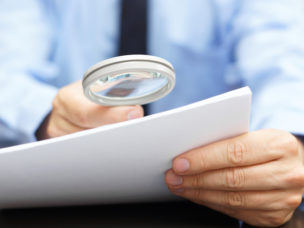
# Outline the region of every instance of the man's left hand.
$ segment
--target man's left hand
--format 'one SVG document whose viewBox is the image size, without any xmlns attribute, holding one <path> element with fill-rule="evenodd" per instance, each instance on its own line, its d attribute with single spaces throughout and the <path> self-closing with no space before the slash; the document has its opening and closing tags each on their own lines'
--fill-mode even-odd
<svg viewBox="0 0 304 228">
<path fill-rule="evenodd" d="M 170 191 L 177 195 L 188 199 L 194 202 L 224 213 L 235 218 L 242 220 L 249 224 L 259 226 L 278 226 L 286 222 L 292 217 L 293 213 L 302 201 L 302 197 L 304 186 L 304 164 L 303 159 L 304 146 L 297 138 L 290 133 L 278 130 L 260 130 L 217 142 L 212 144 L 189 151 L 177 157 L 173 161 L 173 168 L 166 172 L 166 182 Z"/>
</svg>

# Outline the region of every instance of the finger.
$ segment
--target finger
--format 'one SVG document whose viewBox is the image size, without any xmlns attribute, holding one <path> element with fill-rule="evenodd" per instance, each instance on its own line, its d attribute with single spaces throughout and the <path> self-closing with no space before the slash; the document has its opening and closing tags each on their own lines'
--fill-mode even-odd
<svg viewBox="0 0 304 228">
<path fill-rule="evenodd" d="M 173 160 L 173 168 L 174 172 L 183 175 L 190 175 L 207 171 L 232 167 L 246 166 L 259 164 L 278 159 L 284 155 L 284 150 L 275 150 L 270 147 L 276 143 L 278 133 L 276 131 L 268 130 L 263 130 L 261 131 L 253 132 L 232 138 L 213 143 L 204 147 L 200 147 L 185 153 L 179 156 Z"/>
<path fill-rule="evenodd" d="M 68 120 L 57 114 L 51 114 L 49 122 L 47 129 L 47 133 L 48 137 L 52 137 L 51 138 L 60 136 L 72 133 L 81 131 L 86 129 L 87 128 L 82 128 L 76 125 L 75 125 Z"/>
<path fill-rule="evenodd" d="M 95 104 L 89 101 L 80 101 L 79 99 L 79 104 L 72 106 L 72 103 L 64 108 L 60 108 L 59 111 L 62 116 L 68 117 L 71 122 L 81 127 L 88 128 L 92 128 L 108 124 L 116 123 L 134 119 L 143 117 L 144 113 L 142 107 L 138 105 L 136 106 L 103 106 Z"/>
<path fill-rule="evenodd" d="M 302 173 L 300 170 L 293 166 L 289 165 L 282 166 L 280 161 L 274 161 L 269 163 L 265 163 L 260 165 L 235 168 L 229 168 L 212 171 L 204 172 L 200 174 L 192 175 L 177 175 L 171 170 L 167 171 L 165 177 L 166 183 L 172 187 L 179 188 L 200 188 L 213 190 L 234 191 L 266 190 L 285 189 L 302 187 L 297 180 L 303 180 Z"/>
<path fill-rule="evenodd" d="M 85 109 L 76 110 L 76 109 L 72 110 L 68 113 L 63 115 L 70 117 L 71 122 L 81 127 L 88 128 L 92 128 L 105 125 L 110 124 L 126 121 L 143 117 L 144 113 L 143 112 L 143 108 L 140 106 L 124 106 L 106 107 L 97 105 L 93 105 Z"/>
<path fill-rule="evenodd" d="M 86 112 L 81 125 L 86 127 L 91 128 L 108 124 L 116 123 L 134 119 L 140 118 L 144 115 L 142 106 L 137 105 L 139 106 L 127 106 L 105 107 L 96 107 L 92 108 Z"/>
<path fill-rule="evenodd" d="M 144 114 L 142 106 L 118 106 L 108 107 L 95 104 L 89 104 L 91 105 L 74 106 L 76 107 L 65 109 L 61 109 L 60 114 L 69 118 L 71 122 L 80 127 L 87 128 L 92 128 L 109 124 L 116 123 L 143 117 Z"/>
<path fill-rule="evenodd" d="M 77 82 L 65 87 L 59 91 L 53 103 L 53 110 L 54 110 L 67 118 L 71 122 L 74 124 L 84 128 L 92 128 L 108 124 L 110 124 L 138 118 L 142 117 L 144 115 L 142 107 L 138 105 L 136 106 L 103 106 L 96 104 L 92 102 L 84 96 L 82 88 L 81 82 Z"/>
<path fill-rule="evenodd" d="M 217 205 L 228 208 L 252 210 L 262 210 L 266 211 L 281 210 L 288 210 L 295 209 L 301 202 L 301 195 L 297 192 L 292 192 L 280 190 L 264 191 L 246 191 L 241 192 L 227 191 L 215 191 L 200 189 L 171 189 L 169 188 L 172 193 L 185 198 L 202 202 L 205 204 L 212 204 Z"/>
</svg>

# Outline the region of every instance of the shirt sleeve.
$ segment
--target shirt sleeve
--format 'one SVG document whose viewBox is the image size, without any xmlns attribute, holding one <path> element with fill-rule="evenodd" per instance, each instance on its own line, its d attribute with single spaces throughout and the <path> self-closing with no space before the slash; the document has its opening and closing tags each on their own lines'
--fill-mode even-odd
<svg viewBox="0 0 304 228">
<path fill-rule="evenodd" d="M 300 0 L 240 0 L 230 26 L 232 27 L 227 40 L 231 48 L 231 53 L 230 60 L 234 67 L 234 72 L 241 80 L 246 85 L 250 86 L 253 92 L 252 115 L 251 130 L 266 128 L 273 128 L 285 130 L 298 135 L 304 135 L 304 24 L 304 1 Z"/>
<path fill-rule="evenodd" d="M 51 29 L 51 24 L 46 17 L 47 13 L 43 11 L 43 6 L 37 1 L 32 0 L 26 1 L 5 0 L 0 2 L 0 101 L 0 147 L 27 142 L 35 140 L 34 133 L 50 110 L 52 101 L 57 92 L 57 88 L 52 85 L 55 80 L 57 69 L 51 62 L 52 34 Z"/>
</svg>

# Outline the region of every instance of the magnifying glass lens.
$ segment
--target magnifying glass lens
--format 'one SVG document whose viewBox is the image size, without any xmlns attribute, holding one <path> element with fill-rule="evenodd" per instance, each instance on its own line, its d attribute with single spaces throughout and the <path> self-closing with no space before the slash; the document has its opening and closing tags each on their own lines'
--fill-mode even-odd
<svg viewBox="0 0 304 228">
<path fill-rule="evenodd" d="M 125 56 L 120 56 L 105 60 L 90 67 L 84 75 L 82 84 L 85 96 L 95 103 L 105 106 L 134 105 L 140 105 L 149 103 L 157 100 L 169 93 L 174 88 L 175 82 L 175 72 L 173 66 L 167 61 L 158 57 L 146 55 L 127 55 Z"/>
<path fill-rule="evenodd" d="M 104 97 L 119 98 L 121 99 L 126 98 L 133 98 L 140 97 L 144 96 L 148 94 L 152 94 L 156 92 L 168 84 L 168 78 L 162 75 L 158 72 L 128 72 L 128 73 L 116 75 L 110 75 L 101 79 L 96 80 L 91 86 L 91 91 L 95 93 L 96 95 Z"/>
</svg>

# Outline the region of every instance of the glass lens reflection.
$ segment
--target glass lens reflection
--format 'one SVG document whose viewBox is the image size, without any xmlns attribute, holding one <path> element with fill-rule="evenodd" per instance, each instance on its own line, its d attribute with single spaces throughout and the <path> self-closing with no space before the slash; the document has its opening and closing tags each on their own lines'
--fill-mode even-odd
<svg viewBox="0 0 304 228">
<path fill-rule="evenodd" d="M 110 75 L 102 79 L 97 80 L 91 87 L 91 91 L 100 96 L 107 97 L 124 98 L 128 98 L 139 97 L 144 95 L 151 94 L 159 90 L 168 84 L 168 79 L 159 73 L 157 72 L 129 72 L 129 73 L 118 75 Z"/>
</svg>

